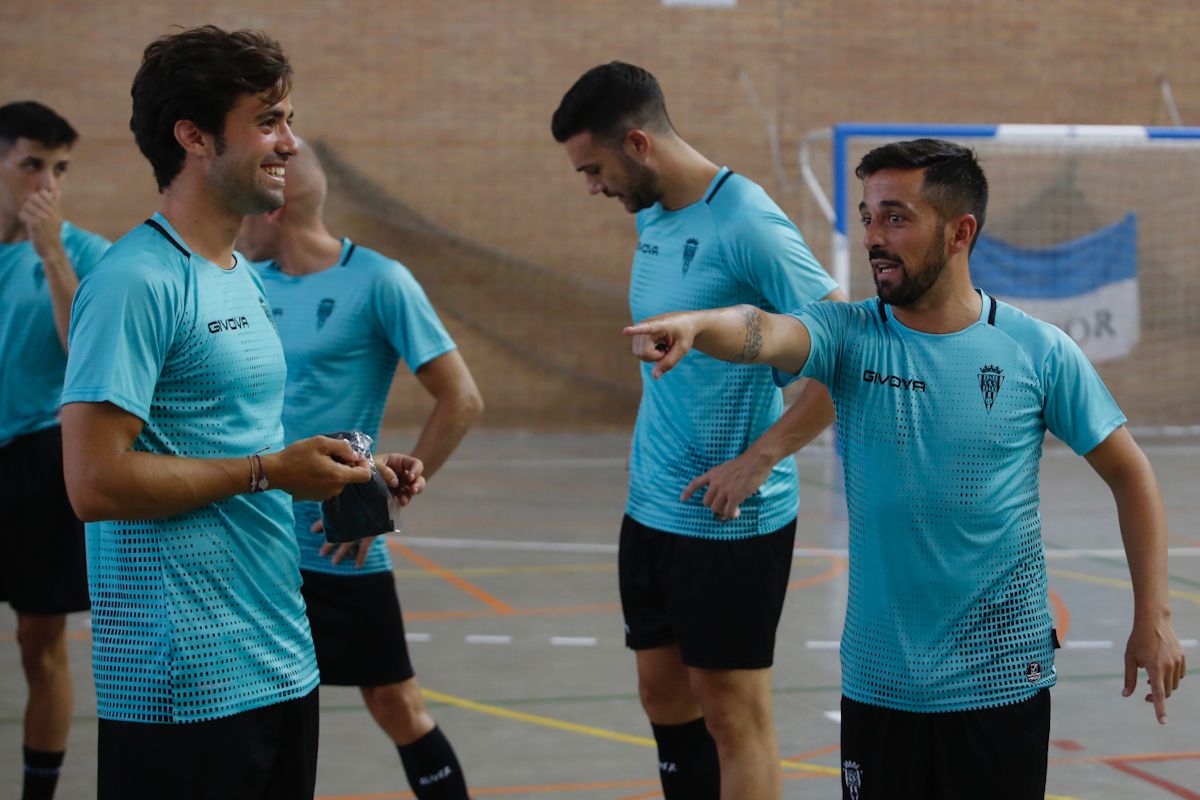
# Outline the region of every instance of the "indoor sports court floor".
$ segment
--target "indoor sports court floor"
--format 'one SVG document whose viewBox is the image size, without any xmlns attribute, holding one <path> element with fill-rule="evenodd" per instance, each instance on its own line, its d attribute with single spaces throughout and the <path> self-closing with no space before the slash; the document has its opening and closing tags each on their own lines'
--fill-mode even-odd
<svg viewBox="0 0 1200 800">
<path fill-rule="evenodd" d="M 391 546 L 413 657 L 433 711 L 457 749 L 476 797 L 639 800 L 659 797 L 652 740 L 637 701 L 632 659 L 623 646 L 615 573 L 616 535 L 624 499 L 625 434 L 480 434 L 471 435 L 428 492 L 406 512 Z M 1172 535 L 1171 584 L 1176 631 L 1184 641 L 1192 673 L 1168 705 L 1169 724 L 1162 728 L 1141 698 L 1120 698 L 1123 649 L 1133 601 L 1109 493 L 1085 463 L 1060 448 L 1049 448 L 1043 464 L 1043 515 L 1053 606 L 1064 648 L 1058 656 L 1047 797 L 1084 800 L 1200 798 L 1200 530 L 1200 448 L 1174 445 L 1149 449 L 1165 493 Z M 801 457 L 802 506 L 791 588 L 781 625 L 774 678 L 776 723 L 785 766 L 786 798 L 838 798 L 838 645 L 846 590 L 845 513 L 835 461 L 826 450 Z M 397 800 L 410 797 L 395 751 L 370 719 L 354 689 L 323 688 L 318 796 L 324 800 Z M 70 620 L 77 703 L 72 742 L 58 797 L 69 800 L 93 797 L 95 722 L 86 615 Z M 23 691 L 13 615 L 3 606 L 0 627 L 0 797 L 18 796 Z"/>
</svg>

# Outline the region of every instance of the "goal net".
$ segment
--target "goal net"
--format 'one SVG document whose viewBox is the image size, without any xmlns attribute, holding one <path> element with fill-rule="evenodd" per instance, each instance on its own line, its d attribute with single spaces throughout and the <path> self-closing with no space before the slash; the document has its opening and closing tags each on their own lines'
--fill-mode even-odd
<svg viewBox="0 0 1200 800">
<path fill-rule="evenodd" d="M 954 140 L 975 150 L 987 175 L 991 191 L 986 222 L 971 259 L 972 278 L 979 288 L 1065 330 L 1093 361 L 1138 434 L 1177 437 L 1200 437 L 1200 270 L 1193 262 L 1200 248 L 1200 129 L 1127 126 L 1059 126 L 1037 125 L 955 126 L 846 124 L 808 134 L 801 148 L 801 171 L 831 226 L 829 266 L 852 300 L 872 296 L 875 291 L 859 233 L 857 207 L 862 195 L 853 171 L 864 153 L 886 142 L 926 137 Z"/>
</svg>

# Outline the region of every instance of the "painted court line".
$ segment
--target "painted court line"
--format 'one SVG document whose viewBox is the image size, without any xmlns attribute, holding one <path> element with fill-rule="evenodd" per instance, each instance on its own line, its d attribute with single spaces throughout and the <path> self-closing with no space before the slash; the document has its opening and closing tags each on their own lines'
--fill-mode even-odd
<svg viewBox="0 0 1200 800">
<path fill-rule="evenodd" d="M 509 614 L 514 611 L 509 605 L 491 595 L 428 558 L 421 556 L 399 542 L 389 541 L 388 546 L 402 555 L 411 562 L 439 576 L 448 582 L 501 614 Z"/>
<path fill-rule="evenodd" d="M 597 637 L 579 637 L 557 636 L 551 636 L 550 641 L 551 645 L 562 646 L 595 646 L 597 643 Z"/>
<path fill-rule="evenodd" d="M 840 643 L 835 640 L 811 640 L 806 642 L 806 649 L 815 650 L 838 650 L 840 647 Z"/>
<path fill-rule="evenodd" d="M 823 711 L 823 716 L 827 719 L 835 723 L 840 725 L 841 721 L 841 715 L 840 711 Z"/>
<path fill-rule="evenodd" d="M 1126 589 L 1132 591 L 1132 584 L 1129 580 L 1113 578 L 1086 573 L 1077 572 L 1058 568 L 1047 568 L 1049 576 L 1067 578 L 1073 580 L 1116 588 Z M 1186 600 L 1200 604 L 1200 592 L 1191 592 L 1175 589 L 1169 589 L 1168 593 L 1171 597 Z"/>
<path fill-rule="evenodd" d="M 1200 794 L 1178 785 L 1126 763 L 1124 759 L 1112 759 L 1104 761 L 1109 766 L 1159 788 L 1177 797 L 1187 800 L 1200 800 Z"/>
<path fill-rule="evenodd" d="M 1063 648 L 1070 649 L 1088 650 L 1095 649 L 1109 649 L 1113 647 L 1113 641 L 1109 640 L 1070 640 L 1063 642 Z"/>
<path fill-rule="evenodd" d="M 608 740 L 648 747 L 657 747 L 655 740 L 647 737 L 629 735 L 592 726 L 578 724 L 539 715 L 530 714 L 443 693 L 422 686 L 422 692 L 429 700 L 484 714 L 564 731 L 591 736 Z M 817 775 L 840 776 L 840 770 L 828 766 L 789 760 L 781 760 L 781 764 L 784 768 L 812 773 Z"/>
<path fill-rule="evenodd" d="M 475 634 L 469 634 L 464 637 L 464 641 L 469 644 L 511 644 L 513 640 L 513 636 L 507 635 Z"/>
<path fill-rule="evenodd" d="M 426 642 L 431 641 L 432 637 L 429 633 L 406 632 L 405 637 L 407 642 Z"/>
</svg>

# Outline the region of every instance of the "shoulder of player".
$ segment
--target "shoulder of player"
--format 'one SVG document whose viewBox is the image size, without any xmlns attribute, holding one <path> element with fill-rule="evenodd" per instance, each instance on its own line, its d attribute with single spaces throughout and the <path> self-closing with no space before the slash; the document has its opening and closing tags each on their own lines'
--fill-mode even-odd
<svg viewBox="0 0 1200 800">
<path fill-rule="evenodd" d="M 720 237 L 729 240 L 741 238 L 756 242 L 769 242 L 779 235 L 781 224 L 795 228 L 789 217 L 760 185 L 736 173 L 729 173 L 729 179 L 711 190 L 708 198 L 705 202 L 711 216 L 712 222 Z"/>
<path fill-rule="evenodd" d="M 362 276 L 377 285 L 390 285 L 397 282 L 416 281 L 415 277 L 409 268 L 400 261 L 372 249 L 353 244 L 353 249 L 338 267 Z"/>
<path fill-rule="evenodd" d="M 1034 363 L 1041 363 L 1050 353 L 1064 349 L 1079 349 L 1074 341 L 1063 331 L 1053 324 L 1040 320 L 1005 302 L 996 300 L 995 327 L 1014 341 L 1019 347 L 1027 352 Z"/>
<path fill-rule="evenodd" d="M 182 247 L 150 226 L 142 224 L 136 227 L 121 237 L 109 247 L 100 261 L 88 276 L 98 280 L 102 277 L 106 279 L 139 280 L 160 284 L 183 281 L 190 257 Z"/>
<path fill-rule="evenodd" d="M 75 225 L 68 220 L 64 220 L 62 228 L 62 239 L 69 248 L 73 243 L 98 245 L 106 248 L 112 244 L 106 237 Z"/>
<path fill-rule="evenodd" d="M 789 310 L 787 314 L 803 321 L 810 321 L 833 326 L 846 331 L 862 329 L 875 329 L 880 319 L 876 298 L 854 302 L 821 300 L 812 302 L 798 308 Z"/>
</svg>

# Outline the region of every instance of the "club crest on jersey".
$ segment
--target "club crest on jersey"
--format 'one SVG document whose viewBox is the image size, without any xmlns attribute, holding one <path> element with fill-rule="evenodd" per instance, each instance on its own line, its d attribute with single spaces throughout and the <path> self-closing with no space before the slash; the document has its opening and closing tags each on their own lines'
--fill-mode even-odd
<svg viewBox="0 0 1200 800">
<path fill-rule="evenodd" d="M 979 382 L 985 408 L 990 412 L 1003 381 L 1003 370 L 997 366 L 989 365 L 980 368 Z"/>
<path fill-rule="evenodd" d="M 696 252 L 699 244 L 698 240 L 694 238 L 688 238 L 684 246 L 682 265 L 682 275 L 686 276 Z"/>
<path fill-rule="evenodd" d="M 843 764 L 843 782 L 852 800 L 858 800 L 862 786 L 862 772 L 860 766 L 857 762 L 846 760 Z"/>
<path fill-rule="evenodd" d="M 321 329 L 331 315 L 335 304 L 335 300 L 331 298 L 324 298 L 319 303 L 317 311 L 317 328 Z"/>
<path fill-rule="evenodd" d="M 1041 664 L 1038 662 L 1030 662 L 1026 669 L 1026 674 L 1027 680 L 1031 683 L 1035 683 L 1041 680 L 1042 676 Z"/>
</svg>

